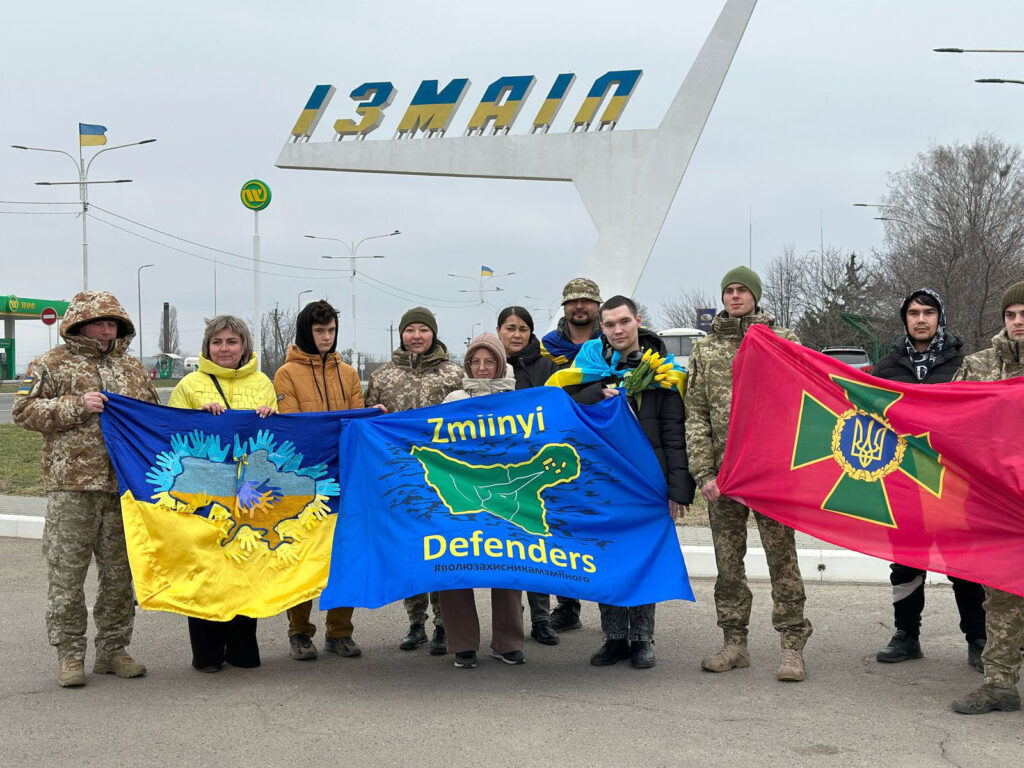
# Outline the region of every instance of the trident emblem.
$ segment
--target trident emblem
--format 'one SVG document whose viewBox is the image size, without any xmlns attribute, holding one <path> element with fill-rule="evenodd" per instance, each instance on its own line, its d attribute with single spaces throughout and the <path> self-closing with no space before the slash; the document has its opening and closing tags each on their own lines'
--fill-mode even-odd
<svg viewBox="0 0 1024 768">
<path fill-rule="evenodd" d="M 886 433 L 886 429 L 881 427 L 872 420 L 868 420 L 865 428 L 865 419 L 858 418 L 855 422 L 850 455 L 858 460 L 861 468 L 866 468 L 873 463 L 881 461 Z"/>
</svg>

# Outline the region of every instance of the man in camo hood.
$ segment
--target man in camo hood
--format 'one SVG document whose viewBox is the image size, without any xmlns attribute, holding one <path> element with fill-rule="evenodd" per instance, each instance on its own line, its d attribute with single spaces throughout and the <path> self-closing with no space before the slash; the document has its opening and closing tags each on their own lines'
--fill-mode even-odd
<svg viewBox="0 0 1024 768">
<path fill-rule="evenodd" d="M 685 396 L 686 418 L 686 441 L 689 470 L 708 505 L 718 575 L 714 592 L 718 622 L 724 633 L 724 645 L 717 653 L 702 660 L 702 668 L 715 673 L 750 665 L 747 638 L 752 599 L 745 575 L 744 559 L 747 539 L 746 524 L 751 511 L 741 503 L 720 494 L 716 480 L 725 452 L 732 392 L 732 364 L 746 331 L 754 324 L 765 324 L 784 339 L 799 341 L 792 330 L 774 327 L 774 318 L 760 309 L 761 281 L 757 274 L 742 265 L 728 272 L 720 282 L 725 310 L 714 317 L 711 334 L 697 342 L 691 355 Z M 793 529 L 754 511 L 771 578 L 773 603 L 772 622 L 781 636 L 782 658 L 777 677 L 780 681 L 803 681 L 805 673 L 802 650 L 813 629 L 804 615 L 805 594 L 798 563 Z"/>
<path fill-rule="evenodd" d="M 99 587 L 93 614 L 96 626 L 94 674 L 112 673 L 123 678 L 142 676 L 147 670 L 126 653 L 133 629 L 134 601 L 116 478 L 102 437 L 99 414 L 104 410 L 104 390 L 153 403 L 159 402 L 143 364 L 126 352 L 135 332 L 129 315 L 110 292 L 84 291 L 73 296 L 59 330 L 65 342 L 34 360 L 15 398 L 12 417 L 17 425 L 44 434 L 43 464 L 47 495 L 47 512 L 42 547 L 48 563 L 47 633 L 58 654 L 58 684 L 64 688 L 85 685 L 84 659 L 87 645 L 87 614 L 83 586 L 91 557 L 96 557 Z"/>
</svg>

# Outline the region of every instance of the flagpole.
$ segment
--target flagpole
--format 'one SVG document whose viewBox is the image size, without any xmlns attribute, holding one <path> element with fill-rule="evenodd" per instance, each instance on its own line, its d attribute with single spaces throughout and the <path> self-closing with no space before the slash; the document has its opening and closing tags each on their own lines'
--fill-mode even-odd
<svg viewBox="0 0 1024 768">
<path fill-rule="evenodd" d="M 79 141 L 79 161 L 78 165 L 79 175 L 79 184 L 80 200 L 82 207 L 81 213 L 82 225 L 82 247 L 83 269 L 83 291 L 88 291 L 88 253 L 87 230 L 88 186 L 86 182 L 86 167 L 82 150 L 81 135 Z"/>
</svg>

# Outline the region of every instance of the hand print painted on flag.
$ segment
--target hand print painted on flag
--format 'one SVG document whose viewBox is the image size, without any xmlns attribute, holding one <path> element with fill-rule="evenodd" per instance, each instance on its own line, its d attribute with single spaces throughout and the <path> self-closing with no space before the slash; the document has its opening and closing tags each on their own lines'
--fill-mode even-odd
<svg viewBox="0 0 1024 768">
<path fill-rule="evenodd" d="M 344 457 L 341 508 L 328 584 L 321 597 L 321 608 L 352 605 L 372 608 L 425 591 L 471 587 L 500 587 L 553 593 L 619 605 L 635 605 L 672 599 L 693 599 L 674 525 L 668 514 L 667 490 L 658 461 L 624 398 L 612 398 L 594 406 L 578 406 L 561 389 L 548 387 L 485 396 L 343 424 L 338 452 Z"/>
<path fill-rule="evenodd" d="M 282 415 L 259 419 L 254 412 L 230 410 L 216 417 L 201 411 L 166 408 L 110 394 L 102 418 L 103 434 L 118 477 L 129 557 L 140 607 L 221 621 L 240 614 L 258 618 L 271 616 L 319 594 L 326 580 L 339 497 L 337 440 L 342 421 L 380 414 L 376 409 L 328 413 Z"/>
</svg>

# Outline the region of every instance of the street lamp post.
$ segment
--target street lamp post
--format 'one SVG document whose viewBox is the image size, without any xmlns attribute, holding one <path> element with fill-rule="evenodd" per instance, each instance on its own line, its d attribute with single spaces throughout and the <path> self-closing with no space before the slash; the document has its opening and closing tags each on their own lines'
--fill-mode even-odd
<svg viewBox="0 0 1024 768">
<path fill-rule="evenodd" d="M 146 264 L 139 267 L 137 271 L 137 289 L 139 320 L 138 330 L 139 352 L 139 361 L 143 362 L 143 340 L 142 335 L 143 319 L 142 310 L 141 287 L 141 272 L 143 269 L 156 266 L 152 264 Z"/>
<path fill-rule="evenodd" d="M 358 248 L 365 242 L 369 240 L 401 235 L 400 231 L 396 229 L 392 232 L 384 234 L 369 236 L 357 241 L 347 241 L 339 238 L 306 234 L 305 238 L 332 241 L 342 243 L 349 252 L 351 273 L 350 278 L 351 283 L 352 337 L 352 365 L 359 373 L 359 364 L 357 348 L 356 307 L 356 259 L 361 258 L 383 259 L 384 255 L 357 256 Z M 324 255 L 323 259 L 347 258 L 343 256 L 330 256 Z"/>
<path fill-rule="evenodd" d="M 301 311 L 301 298 L 304 294 L 313 292 L 313 289 L 306 289 L 298 293 L 297 300 L 297 311 Z"/>
<path fill-rule="evenodd" d="M 78 159 L 69 153 L 62 150 L 21 145 L 10 145 L 15 149 L 56 153 L 66 155 L 75 165 L 79 180 L 72 182 L 36 182 L 37 185 L 51 186 L 77 184 L 79 188 L 80 201 L 82 206 L 82 243 L 83 265 L 83 290 L 88 290 L 88 251 L 87 234 L 88 184 L 121 183 L 130 183 L 132 179 L 119 179 L 89 182 L 88 177 L 89 171 L 94 160 L 102 153 L 117 149 L 156 142 L 153 138 L 109 147 L 98 151 L 86 162 L 81 152 L 81 145 Z"/>
</svg>

